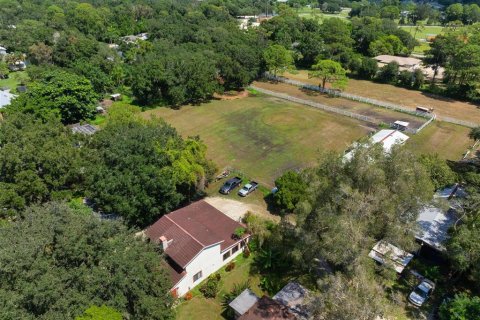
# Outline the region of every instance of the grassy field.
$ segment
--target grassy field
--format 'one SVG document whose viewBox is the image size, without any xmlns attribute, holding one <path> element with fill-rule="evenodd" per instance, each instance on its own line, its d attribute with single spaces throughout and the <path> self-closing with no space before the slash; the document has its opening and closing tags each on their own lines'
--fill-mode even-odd
<svg viewBox="0 0 480 320">
<path fill-rule="evenodd" d="M 366 135 L 369 130 L 361 122 L 348 118 L 328 113 L 312 108 L 287 102 L 267 96 L 259 96 L 227 101 L 217 100 L 197 106 L 186 106 L 178 110 L 159 108 L 144 112 L 145 118 L 153 115 L 160 116 L 175 127 L 184 136 L 199 135 L 208 147 L 208 156 L 221 168 L 228 166 L 238 169 L 251 178 L 265 185 L 271 186 L 275 178 L 286 170 L 299 168 L 314 164 L 320 153 L 327 150 L 343 151 L 354 141 Z"/>
<path fill-rule="evenodd" d="M 252 273 L 253 254 L 249 258 L 245 258 L 241 255 L 235 259 L 235 267 L 231 272 L 226 272 L 223 267 L 219 272 L 222 277 L 220 283 L 219 293 L 215 299 L 207 299 L 201 295 L 198 289 L 201 285 L 197 286 L 192 292 L 194 297 L 188 301 L 183 301 L 176 309 L 176 320 L 208 320 L 225 319 L 222 315 L 223 311 L 222 302 L 222 298 L 226 293 L 230 292 L 235 284 L 239 284 L 249 280 L 251 290 L 259 296 L 263 296 L 263 292 L 259 286 L 260 280 L 260 276 Z"/>
<path fill-rule="evenodd" d="M 349 8 L 343 8 L 341 12 L 336 14 L 333 14 L 323 13 L 320 9 L 316 8 L 312 8 L 304 7 L 297 10 L 298 15 L 305 18 L 312 19 L 318 19 L 320 23 L 321 22 L 326 19 L 332 18 L 334 17 L 346 20 L 348 19 L 348 15 L 351 9 Z"/>
<path fill-rule="evenodd" d="M 420 45 L 415 47 L 413 52 L 419 54 L 423 54 L 430 49 L 430 45 L 426 40 L 428 36 L 442 34 L 444 29 L 442 26 L 427 26 L 422 30 L 415 31 L 415 26 L 398 26 L 400 28 L 407 31 L 419 41 Z"/>
<path fill-rule="evenodd" d="M 441 120 L 443 116 L 465 121 L 474 122 L 480 124 L 480 111 L 477 106 L 469 103 L 455 100 L 444 97 L 436 96 L 415 90 L 411 90 L 386 84 L 382 84 L 364 80 L 349 79 L 345 92 L 397 104 L 414 109 L 417 106 L 424 106 L 434 108 L 437 115 Z M 308 83 L 318 85 L 318 79 L 308 79 L 308 70 L 300 70 L 295 74 L 291 74 L 287 73 L 283 76 Z"/>
<path fill-rule="evenodd" d="M 21 71 L 17 72 L 13 72 L 9 74 L 9 78 L 0 80 L 0 88 L 4 88 L 5 87 L 11 90 L 16 90 L 16 87 L 23 81 L 29 80 L 28 79 L 28 75 L 26 71 Z"/>
<path fill-rule="evenodd" d="M 455 125 L 439 121 L 435 121 L 419 133 L 415 135 L 412 135 L 405 145 L 409 149 L 418 154 L 427 153 L 438 153 L 440 157 L 450 160 L 460 160 L 468 147 L 472 145 L 473 141 L 468 138 L 469 128 Z"/>
</svg>

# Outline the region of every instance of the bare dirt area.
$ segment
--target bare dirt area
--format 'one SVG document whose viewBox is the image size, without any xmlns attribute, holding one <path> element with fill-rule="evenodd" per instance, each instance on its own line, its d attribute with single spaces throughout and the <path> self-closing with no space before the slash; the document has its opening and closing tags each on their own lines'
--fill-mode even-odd
<svg viewBox="0 0 480 320">
<path fill-rule="evenodd" d="M 342 98 L 335 97 L 331 97 L 325 94 L 301 88 L 291 85 L 283 83 L 263 82 L 255 82 L 254 85 L 261 88 L 286 94 L 302 99 L 309 100 L 354 113 L 374 118 L 381 122 L 388 124 L 397 121 L 397 120 L 409 122 L 411 128 L 418 128 L 426 121 L 425 119 L 408 114 L 373 106 L 371 105 Z"/>
<path fill-rule="evenodd" d="M 479 106 L 466 102 L 459 101 L 445 97 L 441 97 L 415 90 L 411 90 L 387 84 L 382 84 L 364 80 L 349 79 L 345 92 L 357 95 L 388 102 L 400 105 L 414 109 L 418 106 L 422 106 L 434 108 L 435 112 L 440 120 L 443 117 L 449 117 L 464 121 L 480 123 L 480 111 Z M 308 71 L 301 70 L 296 74 L 287 73 L 282 76 L 311 84 L 318 85 L 318 79 L 308 79 Z"/>
<path fill-rule="evenodd" d="M 224 197 L 213 196 L 205 198 L 205 201 L 232 219 L 236 221 L 241 221 L 241 220 L 247 212 L 250 212 L 272 220 L 279 221 L 279 217 L 271 214 L 267 211 L 265 207 L 255 204 L 241 202 L 236 200 L 224 198 Z"/>
<path fill-rule="evenodd" d="M 224 94 L 220 94 L 216 93 L 213 95 L 215 99 L 220 100 L 232 100 L 245 98 L 249 96 L 249 95 L 248 91 L 244 90 L 240 91 L 226 92 Z"/>
</svg>

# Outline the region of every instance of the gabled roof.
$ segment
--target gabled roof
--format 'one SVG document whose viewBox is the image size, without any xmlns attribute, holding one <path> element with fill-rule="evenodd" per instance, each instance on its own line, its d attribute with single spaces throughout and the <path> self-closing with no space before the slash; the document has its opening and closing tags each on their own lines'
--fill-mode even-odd
<svg viewBox="0 0 480 320">
<path fill-rule="evenodd" d="M 75 124 L 71 126 L 71 129 L 73 133 L 79 133 L 89 135 L 93 135 L 98 129 L 94 126 L 90 124 L 82 124 L 84 125 L 79 124 Z"/>
<path fill-rule="evenodd" d="M 241 224 L 231 219 L 215 208 L 206 202 L 202 200 L 175 211 L 163 216 L 156 222 L 145 230 L 145 234 L 149 237 L 152 242 L 158 242 L 161 235 L 167 239 L 168 245 L 165 253 L 181 267 L 185 268 L 191 260 L 205 248 L 217 244 L 221 244 L 222 251 L 239 241 L 233 238 L 234 230 L 243 226 Z"/>
<path fill-rule="evenodd" d="M 311 313 L 309 309 L 310 292 L 300 284 L 296 282 L 290 282 L 282 288 L 277 294 L 273 296 L 273 299 L 288 307 L 295 316 L 300 319 L 309 319 Z"/>
</svg>

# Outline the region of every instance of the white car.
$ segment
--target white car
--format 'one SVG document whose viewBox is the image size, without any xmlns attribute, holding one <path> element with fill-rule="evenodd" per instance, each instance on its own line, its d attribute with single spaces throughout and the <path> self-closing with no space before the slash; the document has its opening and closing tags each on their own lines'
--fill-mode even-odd
<svg viewBox="0 0 480 320">
<path fill-rule="evenodd" d="M 433 291 L 435 287 L 435 284 L 431 281 L 427 279 L 425 279 L 409 294 L 408 299 L 412 304 L 416 306 L 421 307 L 430 296 Z"/>
<path fill-rule="evenodd" d="M 243 188 L 239 190 L 238 195 L 244 197 L 245 197 L 249 194 L 254 191 L 258 188 L 258 183 L 254 181 L 249 182 L 251 183 L 246 184 Z"/>
</svg>

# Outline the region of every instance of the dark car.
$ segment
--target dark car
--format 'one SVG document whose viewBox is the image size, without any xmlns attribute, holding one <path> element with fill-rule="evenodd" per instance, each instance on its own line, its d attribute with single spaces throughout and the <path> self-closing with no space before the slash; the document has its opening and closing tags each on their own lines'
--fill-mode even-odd
<svg viewBox="0 0 480 320">
<path fill-rule="evenodd" d="M 237 187 L 241 184 L 242 180 L 240 177 L 234 177 L 225 182 L 225 184 L 220 188 L 219 192 L 223 194 L 228 194 Z"/>
</svg>

